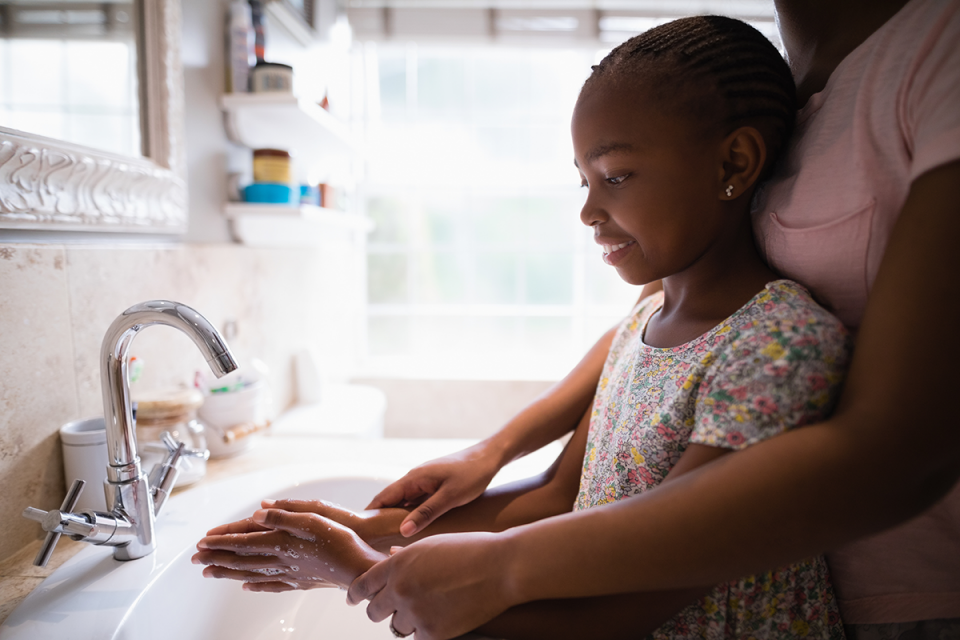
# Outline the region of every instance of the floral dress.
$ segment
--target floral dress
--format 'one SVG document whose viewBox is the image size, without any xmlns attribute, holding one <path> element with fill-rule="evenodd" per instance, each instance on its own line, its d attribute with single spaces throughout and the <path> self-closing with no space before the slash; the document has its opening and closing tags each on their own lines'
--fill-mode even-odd
<svg viewBox="0 0 960 640">
<path fill-rule="evenodd" d="M 642 342 L 647 321 L 663 304 L 662 292 L 642 300 L 618 329 L 602 372 L 593 407 L 576 509 L 584 509 L 637 495 L 661 483 L 690 443 L 739 450 L 798 426 L 821 421 L 832 411 L 849 358 L 849 336 L 839 321 L 815 303 L 803 286 L 781 279 L 771 283 L 723 323 L 693 341 L 673 348 L 653 348 Z M 723 584 L 686 608 L 652 634 L 651 638 L 702 639 L 844 638 L 837 606 L 824 558 L 816 557 L 787 567 Z"/>
</svg>

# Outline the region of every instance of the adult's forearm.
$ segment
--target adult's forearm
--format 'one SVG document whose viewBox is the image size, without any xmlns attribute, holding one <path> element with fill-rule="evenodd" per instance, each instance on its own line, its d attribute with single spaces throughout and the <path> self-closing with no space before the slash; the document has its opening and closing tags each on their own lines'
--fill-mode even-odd
<svg viewBox="0 0 960 640">
<path fill-rule="evenodd" d="M 885 510 L 863 504 L 861 491 L 847 489 L 853 476 L 866 470 L 858 465 L 853 469 L 830 433 L 819 427 L 793 432 L 716 461 L 649 492 L 624 501 L 527 525 L 501 534 L 505 543 L 494 550 L 502 554 L 511 602 L 687 587 L 723 582 L 810 556 L 884 526 L 876 516 Z M 648 549 L 652 552 L 624 558 L 623 548 Z"/>
<path fill-rule="evenodd" d="M 702 588 L 650 593 L 636 593 L 586 598 L 540 601 L 527 603 L 510 609 L 476 630 L 482 634 L 507 640 L 559 640 L 589 638 L 593 640 L 620 639 L 628 637 L 645 637 L 710 589 Z"/>
</svg>

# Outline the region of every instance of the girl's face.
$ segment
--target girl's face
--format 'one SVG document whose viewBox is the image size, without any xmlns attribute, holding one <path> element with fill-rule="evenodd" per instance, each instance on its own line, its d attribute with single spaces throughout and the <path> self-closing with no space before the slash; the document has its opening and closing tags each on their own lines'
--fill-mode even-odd
<svg viewBox="0 0 960 640">
<path fill-rule="evenodd" d="M 722 138 L 707 126 L 667 112 L 640 90 L 616 90 L 600 86 L 583 95 L 574 112 L 572 126 L 575 161 L 588 194 L 580 216 L 584 224 L 593 227 L 596 242 L 603 246 L 605 262 L 615 267 L 625 282 L 640 285 L 685 271 L 706 254 L 722 232 L 724 218 L 721 202 L 723 171 L 720 149 Z"/>
</svg>

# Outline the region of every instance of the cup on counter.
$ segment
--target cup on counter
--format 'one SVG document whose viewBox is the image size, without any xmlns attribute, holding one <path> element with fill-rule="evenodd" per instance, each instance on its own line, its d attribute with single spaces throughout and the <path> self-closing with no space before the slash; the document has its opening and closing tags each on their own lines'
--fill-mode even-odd
<svg viewBox="0 0 960 640">
<path fill-rule="evenodd" d="M 77 504 L 76 510 L 92 509 L 106 512 L 104 485 L 108 460 L 104 419 L 99 417 L 69 422 L 60 428 L 60 435 L 64 462 L 65 486 L 67 491 L 75 479 L 83 479 L 86 484 Z"/>
<path fill-rule="evenodd" d="M 210 451 L 211 458 L 221 458 L 235 455 L 247 449 L 252 442 L 251 436 L 255 433 L 267 429 L 270 424 L 267 418 L 267 389 L 263 380 L 258 380 L 240 388 L 227 391 L 212 393 L 206 396 L 198 414 L 200 418 L 207 428 L 207 445 Z"/>
</svg>

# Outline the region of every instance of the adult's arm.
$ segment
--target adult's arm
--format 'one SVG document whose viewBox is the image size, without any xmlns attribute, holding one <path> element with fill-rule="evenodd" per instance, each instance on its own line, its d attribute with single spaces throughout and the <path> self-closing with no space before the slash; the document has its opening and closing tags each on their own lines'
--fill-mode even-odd
<svg viewBox="0 0 960 640">
<path fill-rule="evenodd" d="M 953 337 L 960 313 L 960 161 L 931 170 L 915 180 L 889 242 L 861 325 L 850 372 L 837 411 L 827 422 L 798 429 L 720 459 L 635 498 L 463 541 L 445 535 L 415 543 L 356 579 L 347 596 L 354 603 L 371 596 L 368 613 L 373 618 L 395 611 L 421 640 L 450 637 L 476 627 L 512 606 L 537 600 L 688 587 L 725 581 L 821 553 L 911 519 L 943 497 L 960 478 L 960 433 L 950 398 L 959 384 L 960 341 Z M 655 552 L 624 556 L 623 548 L 649 549 Z"/>
</svg>

